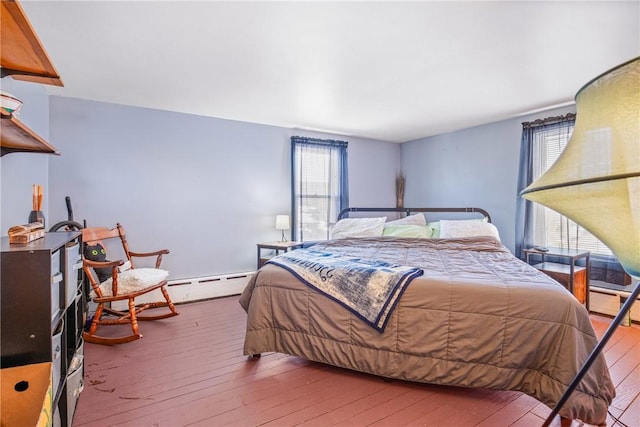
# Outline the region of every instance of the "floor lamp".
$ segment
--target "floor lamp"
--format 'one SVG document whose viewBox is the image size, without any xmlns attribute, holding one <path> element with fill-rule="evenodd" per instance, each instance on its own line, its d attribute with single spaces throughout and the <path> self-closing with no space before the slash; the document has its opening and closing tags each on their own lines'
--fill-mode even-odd
<svg viewBox="0 0 640 427">
<path fill-rule="evenodd" d="M 625 270 L 635 281 L 635 286 L 629 297 L 546 420 L 542 427 L 548 426 L 566 402 L 603 349 L 640 294 L 640 56 L 614 68 L 595 78 L 578 91 L 576 98 L 576 122 L 572 137 L 564 150 L 550 169 L 521 193 L 524 198 L 544 205 L 568 217 L 600 239 L 615 255 Z"/>
</svg>

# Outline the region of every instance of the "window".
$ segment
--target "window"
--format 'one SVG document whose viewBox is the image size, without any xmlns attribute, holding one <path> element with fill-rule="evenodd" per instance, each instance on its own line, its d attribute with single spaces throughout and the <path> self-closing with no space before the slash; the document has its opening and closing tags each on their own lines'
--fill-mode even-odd
<svg viewBox="0 0 640 427">
<path fill-rule="evenodd" d="M 336 222 L 338 213 L 348 205 L 347 142 L 341 141 L 306 138 L 295 136 L 291 138 L 292 148 L 292 233 L 293 239 L 302 241 L 323 240 L 328 239 L 330 226 Z"/>
<path fill-rule="evenodd" d="M 531 212 L 527 217 L 525 227 L 525 237 L 523 246 L 531 246 L 535 245 L 562 248 L 588 250 L 597 255 L 613 256 L 611 251 L 600 241 L 589 232 L 564 216 L 539 204 L 529 202 Z M 521 189 L 537 179 L 554 163 L 567 144 L 573 131 L 576 115 L 570 114 L 566 116 L 546 119 L 528 123 L 523 123 L 523 150 L 526 142 L 529 146 L 530 175 L 528 181 Z M 527 167 L 521 163 L 521 169 Z"/>
</svg>

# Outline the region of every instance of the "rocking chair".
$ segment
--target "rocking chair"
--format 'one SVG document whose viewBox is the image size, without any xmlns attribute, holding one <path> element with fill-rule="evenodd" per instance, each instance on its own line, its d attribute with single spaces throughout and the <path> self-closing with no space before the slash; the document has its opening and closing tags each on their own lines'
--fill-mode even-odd
<svg viewBox="0 0 640 427">
<path fill-rule="evenodd" d="M 124 228 L 119 223 L 114 229 L 103 227 L 85 228 L 81 230 L 84 247 L 83 269 L 92 289 L 92 301 L 98 305 L 88 331 L 83 332 L 84 341 L 93 343 L 111 345 L 124 343 L 136 340 L 143 337 L 138 331 L 138 320 L 153 320 L 162 319 L 178 315 L 173 303 L 166 289 L 168 272 L 159 268 L 162 260 L 162 256 L 169 253 L 166 248 L 155 252 L 138 253 L 129 251 Z M 118 337 L 101 336 L 96 334 L 99 325 L 121 325 L 130 323 L 132 334 Z M 106 260 L 105 242 L 110 239 L 119 239 L 128 261 L 119 260 L 111 261 Z M 165 301 L 144 303 L 136 305 L 136 298 L 158 289 L 162 292 Z M 135 268 L 134 257 L 155 257 L 155 268 Z M 141 312 L 150 309 L 159 309 L 167 306 L 168 311 L 157 315 L 139 316 Z M 112 308 L 112 303 L 124 302 L 128 302 L 128 310 L 122 311 Z"/>
</svg>

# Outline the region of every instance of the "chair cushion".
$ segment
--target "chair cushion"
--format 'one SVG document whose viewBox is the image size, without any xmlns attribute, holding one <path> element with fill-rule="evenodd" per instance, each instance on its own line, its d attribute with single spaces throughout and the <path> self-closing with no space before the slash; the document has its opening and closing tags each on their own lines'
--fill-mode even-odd
<svg viewBox="0 0 640 427">
<path fill-rule="evenodd" d="M 135 269 L 130 269 L 118 274 L 118 295 L 121 295 L 142 290 L 155 285 L 164 280 L 168 277 L 169 272 L 165 270 L 153 268 L 139 268 Z M 112 296 L 112 277 L 100 284 L 100 286 L 103 296 Z"/>
</svg>

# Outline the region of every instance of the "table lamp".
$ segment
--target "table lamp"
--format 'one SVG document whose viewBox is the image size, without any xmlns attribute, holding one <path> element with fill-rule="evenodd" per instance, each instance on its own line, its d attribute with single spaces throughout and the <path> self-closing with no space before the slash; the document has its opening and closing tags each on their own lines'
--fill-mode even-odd
<svg viewBox="0 0 640 427">
<path fill-rule="evenodd" d="M 289 216 L 287 215 L 277 215 L 276 218 L 276 225 L 275 229 L 282 230 L 282 237 L 281 241 L 285 242 L 287 240 L 285 236 L 284 230 L 289 230 L 290 228 L 290 223 Z"/>
<path fill-rule="evenodd" d="M 570 141 L 555 163 L 544 174 L 520 193 L 524 198 L 544 205 L 568 217 L 598 238 L 611 250 L 625 270 L 635 281 L 635 286 L 631 294 L 598 343 L 543 425 L 548 426 L 596 359 L 640 294 L 640 56 L 614 68 L 595 78 L 580 89 L 576 96 L 576 122 Z"/>
</svg>

